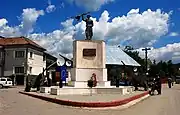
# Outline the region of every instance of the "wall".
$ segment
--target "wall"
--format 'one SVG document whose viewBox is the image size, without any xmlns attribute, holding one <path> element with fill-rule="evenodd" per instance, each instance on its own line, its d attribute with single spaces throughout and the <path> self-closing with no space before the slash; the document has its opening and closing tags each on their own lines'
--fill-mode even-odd
<svg viewBox="0 0 180 115">
<path fill-rule="evenodd" d="M 7 48 L 5 49 L 6 53 L 5 62 L 5 67 L 4 76 L 9 76 L 15 73 L 14 68 L 15 67 L 25 66 L 25 68 L 27 63 L 28 64 L 27 67 L 27 73 L 29 73 L 29 67 L 32 67 L 32 75 L 37 75 L 41 72 L 43 71 L 43 66 L 44 68 L 46 67 L 46 63 L 47 62 L 43 61 L 43 52 L 38 51 L 30 48 L 28 48 L 28 56 L 26 59 L 26 48 Z M 15 58 L 15 51 L 23 51 L 21 50 L 25 51 L 25 57 L 23 58 Z M 30 56 L 30 52 L 33 52 L 33 57 L 31 60 Z M 26 70 L 26 68 L 24 69 Z"/>
<path fill-rule="evenodd" d="M 9 76 L 13 74 L 14 74 L 14 67 L 16 67 L 20 66 L 21 68 L 21 66 L 25 66 L 26 62 L 26 54 L 24 58 L 15 58 L 15 51 L 25 51 L 25 55 L 26 53 L 26 48 L 6 48 L 5 51 L 6 52 L 5 57 L 5 65 L 4 76 Z"/>
<path fill-rule="evenodd" d="M 73 63 L 74 61 L 73 66 L 75 68 L 105 68 L 106 59 L 105 48 L 105 42 L 101 40 L 87 41 L 89 40 L 81 40 L 77 41 L 74 41 L 73 46 L 74 51 L 73 52 Z M 86 49 L 96 49 L 96 56 L 94 57 L 83 57 L 83 51 L 84 47 Z"/>
<path fill-rule="evenodd" d="M 28 70 L 26 71 L 30 74 L 35 75 L 41 74 L 39 73 L 43 72 L 43 68 L 46 68 L 46 61 L 43 61 L 43 52 L 38 51 L 30 48 L 28 48 Z M 30 56 L 30 52 L 33 52 L 33 56 L 31 59 Z M 32 67 L 32 73 L 30 73 L 30 67 Z M 46 74 L 46 72 L 43 73 Z"/>
<path fill-rule="evenodd" d="M 2 76 L 2 72 L 1 72 L 4 65 L 3 64 L 3 50 L 1 46 L 0 49 L 0 76 Z"/>
</svg>

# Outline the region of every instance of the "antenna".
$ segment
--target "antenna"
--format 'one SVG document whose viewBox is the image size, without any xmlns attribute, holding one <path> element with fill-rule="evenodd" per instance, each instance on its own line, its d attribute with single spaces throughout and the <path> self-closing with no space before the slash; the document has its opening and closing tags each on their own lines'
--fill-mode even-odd
<svg viewBox="0 0 180 115">
<path fill-rule="evenodd" d="M 58 66 L 62 66 L 66 63 L 65 62 L 64 58 L 60 57 L 62 58 L 58 58 L 56 63 L 57 63 Z"/>
<path fill-rule="evenodd" d="M 123 65 L 124 67 L 125 65 L 126 64 L 122 61 L 121 61 Z"/>
<path fill-rule="evenodd" d="M 72 65 L 71 61 L 66 61 L 66 66 L 69 67 Z"/>
</svg>

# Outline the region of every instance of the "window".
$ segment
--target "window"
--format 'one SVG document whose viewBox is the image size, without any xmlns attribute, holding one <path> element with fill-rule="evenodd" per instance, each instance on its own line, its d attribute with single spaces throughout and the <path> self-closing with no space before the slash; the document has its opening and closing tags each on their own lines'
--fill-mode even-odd
<svg viewBox="0 0 180 115">
<path fill-rule="evenodd" d="M 25 52 L 23 51 L 15 51 L 15 58 L 23 58 L 25 54 Z"/>
<path fill-rule="evenodd" d="M 24 67 L 15 67 L 15 73 L 24 73 Z"/>
<path fill-rule="evenodd" d="M 7 81 L 12 81 L 12 79 L 8 78 L 7 77 Z"/>
<path fill-rule="evenodd" d="M 29 73 L 32 73 L 32 67 L 29 68 Z"/>
<path fill-rule="evenodd" d="M 33 58 L 33 52 L 30 52 L 30 58 Z"/>
<path fill-rule="evenodd" d="M 4 78 L 0 79 L 0 81 L 6 81 L 6 79 L 2 79 Z"/>
</svg>

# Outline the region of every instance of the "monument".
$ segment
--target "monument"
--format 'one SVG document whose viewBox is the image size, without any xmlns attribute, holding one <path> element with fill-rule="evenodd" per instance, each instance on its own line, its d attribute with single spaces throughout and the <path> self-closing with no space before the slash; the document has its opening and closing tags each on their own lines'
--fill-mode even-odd
<svg viewBox="0 0 180 115">
<path fill-rule="evenodd" d="M 87 87 L 87 82 L 91 77 L 94 72 L 96 74 L 97 86 L 104 87 L 110 87 L 110 81 L 107 81 L 107 76 L 106 61 L 105 42 L 101 40 L 77 40 L 73 42 L 73 50 L 74 48 L 73 55 L 73 67 L 71 70 L 71 75 L 72 75 L 71 79 L 74 87 Z"/>
<path fill-rule="evenodd" d="M 111 86 L 109 81 L 107 79 L 106 59 L 106 53 L 105 42 L 102 40 L 92 40 L 93 32 L 93 22 L 90 18 L 90 15 L 84 14 L 74 17 L 79 20 L 82 16 L 82 20 L 86 22 L 86 31 L 85 29 L 86 39 L 84 40 L 75 40 L 73 43 L 73 67 L 70 72 L 71 74 L 71 86 L 61 88 L 57 87 L 53 87 L 49 89 L 47 89 L 50 94 L 56 95 L 85 94 L 89 94 L 92 90 L 92 93 L 112 93 L 127 94 L 128 92 L 132 92 L 132 88 L 126 88 L 122 87 L 116 88 L 115 86 Z M 91 91 L 88 86 L 90 79 L 96 81 L 93 85 L 94 86 Z M 46 88 L 41 88 L 42 92 L 46 92 Z M 88 15 L 86 19 L 84 19 L 84 15 Z"/>
<path fill-rule="evenodd" d="M 85 29 L 86 39 L 84 40 L 75 40 L 73 43 L 73 69 L 72 67 L 71 72 L 72 77 L 71 79 L 74 87 L 87 87 L 87 81 L 91 78 L 93 73 L 96 75 L 97 87 L 99 86 L 102 87 L 110 87 L 110 81 L 107 81 L 107 77 L 106 60 L 105 42 L 101 40 L 92 40 L 93 32 L 93 25 L 94 27 L 93 21 L 89 18 L 92 16 L 88 15 L 87 16 L 86 20 L 84 17 L 85 14 L 82 14 L 82 20 L 86 22 L 86 31 Z"/>
</svg>

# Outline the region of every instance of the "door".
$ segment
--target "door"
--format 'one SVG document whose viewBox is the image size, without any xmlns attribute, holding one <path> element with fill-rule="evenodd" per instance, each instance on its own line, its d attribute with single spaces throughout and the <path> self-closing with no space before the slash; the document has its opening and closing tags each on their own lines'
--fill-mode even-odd
<svg viewBox="0 0 180 115">
<path fill-rule="evenodd" d="M 16 84 L 19 85 L 24 85 L 24 75 L 16 75 Z"/>
</svg>

